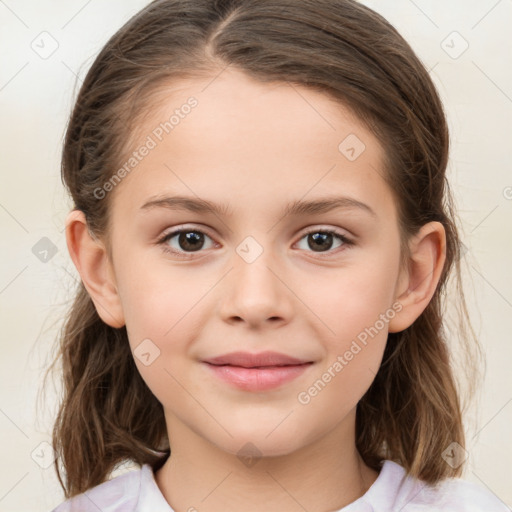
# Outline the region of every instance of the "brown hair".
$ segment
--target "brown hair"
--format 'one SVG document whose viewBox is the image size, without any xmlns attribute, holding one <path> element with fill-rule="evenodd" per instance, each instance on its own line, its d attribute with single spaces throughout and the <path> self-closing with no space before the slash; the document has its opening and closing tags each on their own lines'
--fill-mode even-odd
<svg viewBox="0 0 512 512">
<path fill-rule="evenodd" d="M 287 82 L 319 90 L 350 108 L 378 137 L 386 151 L 386 179 L 395 195 L 403 243 L 429 220 L 443 223 L 447 237 L 446 263 L 433 299 L 418 319 L 401 333 L 390 333 L 382 364 L 372 385 L 358 404 L 356 423 L 357 447 L 366 464 L 378 471 L 382 459 L 396 460 L 412 475 L 432 484 L 448 477 L 461 475 L 462 466 L 454 469 L 442 459 L 442 452 L 454 441 L 464 446 L 463 409 L 456 383 L 442 315 L 448 277 L 455 271 L 459 317 L 458 331 L 468 358 L 461 366 L 473 370 L 472 350 L 478 346 L 470 323 L 461 286 L 460 243 L 446 174 L 449 144 L 448 131 L 442 104 L 428 72 L 405 40 L 386 20 L 370 9 L 351 0 L 155 0 L 131 19 L 107 42 L 87 74 L 70 118 L 63 147 L 62 178 L 74 201 L 74 208 L 84 211 L 91 233 L 108 241 L 109 196 L 99 201 L 93 192 L 115 173 L 137 120 L 158 87 L 180 77 L 213 77 L 230 65 L 261 81 Z M 54 465 L 67 498 L 105 481 L 118 464 L 128 461 L 158 467 L 170 452 L 162 407 L 139 375 L 131 353 L 125 328 L 114 329 L 102 321 L 81 282 L 61 333 L 58 360 L 62 363 L 64 395 L 53 430 L 53 442 L 65 471 L 64 484 L 58 459 Z M 406 262 L 407 244 L 401 254 Z"/>
</svg>

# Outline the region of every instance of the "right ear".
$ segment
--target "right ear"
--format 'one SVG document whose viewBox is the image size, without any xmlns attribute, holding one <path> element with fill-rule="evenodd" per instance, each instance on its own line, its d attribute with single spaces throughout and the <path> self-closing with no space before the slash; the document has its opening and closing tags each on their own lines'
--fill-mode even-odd
<svg viewBox="0 0 512 512">
<path fill-rule="evenodd" d="M 125 322 L 120 299 L 116 286 L 114 273 L 104 244 L 90 234 L 84 213 L 80 210 L 72 210 L 68 215 L 66 221 L 66 239 L 68 250 L 72 260 L 80 275 L 83 283 L 93 302 L 99 315 L 104 322 L 114 328 L 124 327 Z"/>
</svg>

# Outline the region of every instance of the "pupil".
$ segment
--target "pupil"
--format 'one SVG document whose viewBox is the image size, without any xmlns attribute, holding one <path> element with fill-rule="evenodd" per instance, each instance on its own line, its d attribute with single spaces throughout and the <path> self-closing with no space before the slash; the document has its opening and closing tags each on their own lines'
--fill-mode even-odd
<svg viewBox="0 0 512 512">
<path fill-rule="evenodd" d="M 318 244 L 317 247 L 323 248 L 327 250 L 331 248 L 332 244 L 332 239 L 330 239 L 330 243 L 325 244 L 324 242 L 325 242 L 327 238 L 332 236 L 331 234 L 325 233 L 315 233 L 309 235 L 309 240 L 315 242 L 313 243 Z M 314 245 L 312 247 L 314 250 Z"/>
</svg>

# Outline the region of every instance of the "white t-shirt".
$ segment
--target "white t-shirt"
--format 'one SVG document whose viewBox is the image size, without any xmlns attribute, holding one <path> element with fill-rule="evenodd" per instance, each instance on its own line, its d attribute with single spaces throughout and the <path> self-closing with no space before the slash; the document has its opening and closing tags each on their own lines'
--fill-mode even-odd
<svg viewBox="0 0 512 512">
<path fill-rule="evenodd" d="M 449 512 L 511 512 L 509 508 L 497 497 L 485 488 L 461 479 L 446 479 L 434 488 L 420 481 L 407 476 L 401 486 L 401 481 L 405 474 L 404 468 L 394 462 L 385 460 L 378 477 L 365 494 L 355 501 L 336 512 L 424 512 L 428 511 Z M 174 512 L 163 496 L 155 480 L 152 468 L 146 464 L 141 469 L 133 470 L 116 477 L 66 501 L 57 507 L 52 512 L 135 512 Z M 195 510 L 192 502 L 189 510 Z M 197 510 L 201 509 L 198 503 Z"/>
</svg>

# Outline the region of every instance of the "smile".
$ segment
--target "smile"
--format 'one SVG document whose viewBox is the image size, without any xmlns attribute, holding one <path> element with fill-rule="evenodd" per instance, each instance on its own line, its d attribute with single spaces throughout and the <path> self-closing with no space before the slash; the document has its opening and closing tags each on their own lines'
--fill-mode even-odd
<svg viewBox="0 0 512 512">
<path fill-rule="evenodd" d="M 296 378 L 305 372 L 313 363 L 311 362 L 299 364 L 267 366 L 245 367 L 226 364 L 222 365 L 217 365 L 206 362 L 206 367 L 219 379 L 245 391 L 263 391 L 276 388 Z"/>
</svg>

